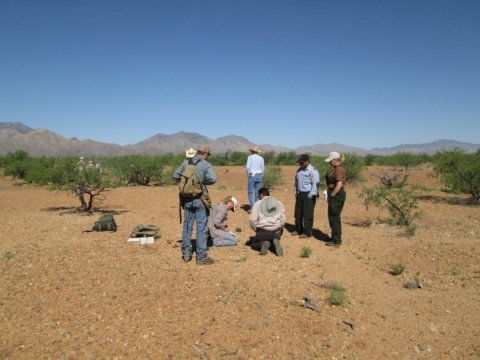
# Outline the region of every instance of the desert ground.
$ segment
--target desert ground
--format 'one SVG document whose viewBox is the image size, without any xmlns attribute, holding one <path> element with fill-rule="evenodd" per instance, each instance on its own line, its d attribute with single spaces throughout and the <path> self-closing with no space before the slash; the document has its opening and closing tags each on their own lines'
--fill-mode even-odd
<svg viewBox="0 0 480 360">
<path fill-rule="evenodd" d="M 111 189 L 99 210 L 114 214 L 118 227 L 117 232 L 88 232 L 102 212 L 80 213 L 78 200 L 62 192 L 51 192 L 45 188 L 22 184 L 10 179 L 0 178 L 0 359 L 391 359 L 480 359 L 480 206 L 468 205 L 466 196 L 456 197 L 441 191 L 443 185 L 428 175 L 432 168 L 425 165 L 411 172 L 411 181 L 427 188 L 416 193 L 423 216 L 415 221 L 418 227 L 414 237 L 404 237 L 400 227 L 386 225 L 387 211 L 373 208 L 367 211 L 358 195 L 362 186 L 346 186 L 347 199 L 343 213 L 343 244 L 339 249 L 323 246 L 329 234 L 326 203 L 320 198 L 315 209 L 314 237 L 307 239 L 289 236 L 293 224 L 294 196 L 292 190 L 295 167 L 282 167 L 283 181 L 270 193 L 285 204 L 288 224 L 281 241 L 285 252 L 283 258 L 271 253 L 262 257 L 245 244 L 253 234 L 248 224 L 248 213 L 242 209 L 230 214 L 230 228 L 239 228 L 239 246 L 210 249 L 209 255 L 217 261 L 211 267 L 182 262 L 180 247 L 182 225 L 179 221 L 177 188 L 154 186 Z M 236 196 L 241 204 L 247 204 L 245 168 L 241 167 L 214 167 L 220 180 L 209 189 L 214 203 L 229 195 Z M 133 228 L 140 222 L 160 226 L 163 236 L 150 246 L 127 242 Z M 347 299 L 341 307 L 330 304 L 328 285 L 338 283 L 346 289 Z M 370 174 L 379 172 L 371 166 L 364 174 L 368 186 L 379 181 Z M 392 276 L 391 264 L 406 265 L 403 274 Z M 304 306 L 305 297 L 318 305 L 319 312 Z M 403 286 L 415 279 L 421 283 L 421 288 L 409 289 Z M 309 247 L 313 253 L 307 258 L 299 257 L 303 247 Z"/>
</svg>

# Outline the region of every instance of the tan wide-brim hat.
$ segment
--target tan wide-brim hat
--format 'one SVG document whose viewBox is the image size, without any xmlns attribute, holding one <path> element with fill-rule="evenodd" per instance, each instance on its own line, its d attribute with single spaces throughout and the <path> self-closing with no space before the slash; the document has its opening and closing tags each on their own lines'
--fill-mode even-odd
<svg viewBox="0 0 480 360">
<path fill-rule="evenodd" d="M 193 158 L 196 154 L 196 150 L 192 148 L 191 148 L 187 150 L 186 151 L 186 157 L 189 158 Z"/>
<path fill-rule="evenodd" d="M 259 153 L 262 151 L 257 147 L 259 146 L 254 145 L 256 146 L 252 146 L 249 150 L 249 151 L 257 153 Z"/>
</svg>

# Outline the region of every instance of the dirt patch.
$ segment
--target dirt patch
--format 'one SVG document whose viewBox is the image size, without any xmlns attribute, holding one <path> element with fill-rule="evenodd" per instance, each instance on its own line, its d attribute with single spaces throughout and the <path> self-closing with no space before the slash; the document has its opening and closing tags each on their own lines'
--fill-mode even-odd
<svg viewBox="0 0 480 360">
<path fill-rule="evenodd" d="M 417 235 L 412 238 L 400 237 L 401 229 L 384 224 L 387 214 L 376 209 L 367 212 L 358 197 L 361 187 L 347 188 L 347 201 L 343 212 L 344 242 L 339 249 L 323 246 L 329 232 L 325 202 L 319 201 L 315 210 L 314 237 L 303 240 L 285 233 L 282 240 L 285 253 L 282 258 L 271 254 L 261 257 L 244 244 L 253 233 L 248 226 L 248 214 L 242 209 L 230 215 L 230 227 L 241 227 L 239 247 L 210 249 L 209 255 L 218 262 L 212 266 L 196 266 L 195 261 L 185 264 L 180 255 L 181 227 L 178 216 L 178 195 L 175 187 L 120 188 L 109 192 L 102 208 L 114 213 L 119 229 L 114 233 L 82 232 L 91 229 L 99 214 L 79 214 L 77 200 L 64 194 L 0 179 L 0 291 L 0 359 L 82 358 L 145 359 L 229 358 L 233 359 L 396 358 L 480 358 L 480 245 L 480 207 L 451 203 L 436 179 L 427 176 L 429 168 L 412 170 L 412 180 L 432 190 L 418 192 L 420 208 L 424 214 L 418 221 Z M 215 167 L 220 182 L 210 188 L 214 203 L 231 194 L 247 205 L 246 180 L 243 167 Z M 292 191 L 295 167 L 283 167 L 283 184 L 271 192 L 286 205 L 288 227 L 293 224 L 294 197 Z M 156 224 L 164 235 L 149 247 L 127 242 L 130 232 L 139 223 Z M 343 306 L 332 306 L 328 300 L 332 282 L 341 284 L 347 296 Z M 391 264 L 406 264 L 402 275 L 391 276 Z M 309 258 L 299 257 L 303 246 L 313 249 Z M 404 284 L 421 281 L 422 288 L 406 288 Z M 375 171 L 373 167 L 364 173 L 370 184 L 376 181 L 368 175 Z M 318 306 L 318 311 L 305 305 L 305 299 Z"/>
</svg>

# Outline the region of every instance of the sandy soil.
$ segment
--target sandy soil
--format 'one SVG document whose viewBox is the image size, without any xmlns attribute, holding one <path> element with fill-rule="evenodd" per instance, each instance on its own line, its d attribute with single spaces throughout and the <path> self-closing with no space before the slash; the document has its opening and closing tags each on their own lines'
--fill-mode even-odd
<svg viewBox="0 0 480 360">
<path fill-rule="evenodd" d="M 54 193 L 42 188 L 19 185 L 8 179 L 0 179 L 0 313 L 0 359 L 343 359 L 447 359 L 480 358 L 480 207 L 447 201 L 454 196 L 441 192 L 437 180 L 427 176 L 429 168 L 413 170 L 411 180 L 431 189 L 417 193 L 423 217 L 416 221 L 419 229 L 413 238 L 399 236 L 401 229 L 384 224 L 387 213 L 374 208 L 367 212 L 358 196 L 361 187 L 347 187 L 347 203 L 343 211 L 344 243 L 339 249 L 325 247 L 323 241 L 329 232 L 324 201 L 316 206 L 314 238 L 302 240 L 286 231 L 282 239 L 285 255 L 277 258 L 272 252 L 263 258 L 244 244 L 253 233 L 248 226 L 248 215 L 243 209 L 230 214 L 230 227 L 241 227 L 239 247 L 210 249 L 209 255 L 218 262 L 212 266 L 197 266 L 195 262 L 183 263 L 180 252 L 181 230 L 178 214 L 178 200 L 176 187 L 131 187 L 111 190 L 100 209 L 114 213 L 119 228 L 117 232 L 88 232 L 100 214 L 78 213 L 78 201 L 64 193 Z M 229 194 L 238 198 L 241 204 L 247 203 L 244 167 L 216 167 L 220 182 L 210 188 L 214 203 Z M 286 205 L 288 229 L 293 222 L 294 197 L 291 191 L 295 167 L 283 167 L 283 184 L 271 192 Z M 155 224 L 161 228 L 164 236 L 148 247 L 126 242 L 132 229 L 139 223 Z M 333 306 L 328 302 L 329 290 L 321 286 L 337 282 L 345 288 L 348 298 L 343 306 Z M 305 296 L 320 303 L 320 313 L 300 305 Z M 391 274 L 391 264 L 405 263 L 405 271 L 396 277 Z M 423 288 L 407 289 L 403 285 L 419 278 Z M 299 257 L 303 246 L 313 249 L 310 258 Z M 370 184 L 378 180 L 368 176 L 378 171 L 371 167 L 365 174 Z"/>
</svg>

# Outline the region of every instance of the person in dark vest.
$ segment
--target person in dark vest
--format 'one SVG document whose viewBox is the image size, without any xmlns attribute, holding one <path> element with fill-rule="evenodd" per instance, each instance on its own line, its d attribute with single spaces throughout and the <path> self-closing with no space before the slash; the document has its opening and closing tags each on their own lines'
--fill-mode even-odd
<svg viewBox="0 0 480 360">
<path fill-rule="evenodd" d="M 342 234 L 341 213 L 343 209 L 346 198 L 346 193 L 344 189 L 346 178 L 345 170 L 343 164 L 345 157 L 344 153 L 341 155 L 337 152 L 331 152 L 326 160 L 334 169 L 326 175 L 328 211 L 328 218 L 331 231 L 331 236 L 330 241 L 324 244 L 328 246 L 340 247 L 342 243 Z"/>
<path fill-rule="evenodd" d="M 283 232 L 283 227 L 285 224 L 285 212 L 284 205 L 279 201 L 270 195 L 268 188 L 261 188 L 258 192 L 259 201 L 255 202 L 250 215 L 249 220 L 251 228 L 255 231 L 255 235 L 251 241 L 251 249 L 258 250 L 260 255 L 267 255 L 270 248 L 278 256 L 283 256 L 283 249 L 280 244 L 280 240 Z"/>
</svg>

